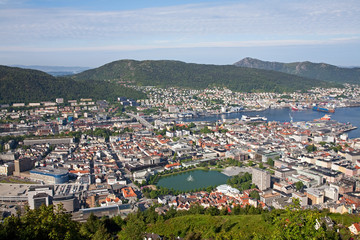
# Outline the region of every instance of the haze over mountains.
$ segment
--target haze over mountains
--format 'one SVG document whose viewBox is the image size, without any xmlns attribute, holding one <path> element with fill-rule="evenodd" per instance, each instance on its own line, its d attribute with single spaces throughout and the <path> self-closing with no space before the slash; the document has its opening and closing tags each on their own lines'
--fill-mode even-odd
<svg viewBox="0 0 360 240">
<path fill-rule="evenodd" d="M 54 76 L 62 76 L 76 74 L 86 70 L 91 69 L 88 67 L 82 67 L 76 66 L 72 67 L 62 66 L 50 66 L 30 65 L 29 66 L 23 65 L 13 65 L 10 67 L 17 67 L 25 69 L 32 69 L 42 71 Z"/>
<path fill-rule="evenodd" d="M 308 61 L 302 62 L 287 63 L 275 62 L 264 61 L 248 57 L 241 60 L 233 64 L 239 67 L 245 67 L 259 69 L 271 70 L 295 75 L 304 77 L 309 78 L 332 82 L 343 83 L 360 84 L 360 68 L 358 67 L 350 68 L 340 67 L 324 63 L 313 63 Z"/>
</svg>

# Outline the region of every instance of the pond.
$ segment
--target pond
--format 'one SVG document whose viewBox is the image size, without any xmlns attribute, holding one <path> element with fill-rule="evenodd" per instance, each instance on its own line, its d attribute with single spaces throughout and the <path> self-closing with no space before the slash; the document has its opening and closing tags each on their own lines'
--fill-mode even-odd
<svg viewBox="0 0 360 240">
<path fill-rule="evenodd" d="M 211 171 L 195 170 L 165 177 L 162 178 L 158 181 L 157 186 L 182 191 L 188 191 L 198 189 L 205 188 L 209 186 L 217 186 L 225 183 L 229 177 L 217 171 Z"/>
</svg>

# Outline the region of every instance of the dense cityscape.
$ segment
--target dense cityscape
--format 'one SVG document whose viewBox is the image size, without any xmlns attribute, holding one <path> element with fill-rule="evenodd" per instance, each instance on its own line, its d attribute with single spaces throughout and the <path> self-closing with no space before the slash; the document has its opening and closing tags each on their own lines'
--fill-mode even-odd
<svg viewBox="0 0 360 240">
<path fill-rule="evenodd" d="M 356 214 L 360 203 L 359 171 L 360 167 L 360 140 L 347 137 L 347 132 L 357 128 L 350 123 L 342 123 L 331 119 L 331 114 L 305 122 L 297 122 L 292 119 L 282 122 L 268 121 L 266 117 L 257 114 L 260 110 L 285 108 L 294 111 L 310 111 L 315 106 L 330 109 L 357 107 L 360 102 L 360 88 L 354 85 L 347 85 L 340 89 L 327 89 L 315 88 L 305 93 L 297 92 L 285 94 L 271 93 L 237 93 L 225 88 L 215 88 L 200 90 L 128 86 L 147 93 L 148 99 L 137 101 L 119 96 L 115 101 L 84 99 L 66 101 L 58 97 L 55 102 L 1 104 L 1 176 L 0 195 L 3 217 L 24 213 L 26 204 L 32 209 L 37 209 L 42 205 L 62 205 L 65 211 L 72 214 L 72 220 L 84 222 L 92 215 L 99 217 L 125 216 L 152 208 L 159 216 L 173 210 L 187 211 L 196 205 L 204 209 L 225 211 L 229 214 L 238 209 L 251 207 L 268 211 L 275 209 L 286 209 L 297 198 L 302 209 L 326 210 L 331 213 Z M 184 175 L 185 181 L 191 184 L 198 181 L 197 171 L 218 172 L 227 178 L 220 184 L 210 185 L 206 183 L 199 187 L 186 189 L 161 186 L 161 182 L 172 176 Z M 229 119 L 224 115 L 223 119 L 215 121 L 197 121 L 197 117 L 244 111 L 248 113 L 241 118 Z M 350 226 L 343 226 L 341 230 L 354 232 L 357 226 L 355 222 Z"/>
<path fill-rule="evenodd" d="M 360 1 L 294 0 L 219 1 L 215 0 L 132 1 L 98 0 L 55 1 L 43 0 L 0 0 L 0 239 L 53 240 L 264 240 L 347 240 L 360 239 Z"/>
</svg>

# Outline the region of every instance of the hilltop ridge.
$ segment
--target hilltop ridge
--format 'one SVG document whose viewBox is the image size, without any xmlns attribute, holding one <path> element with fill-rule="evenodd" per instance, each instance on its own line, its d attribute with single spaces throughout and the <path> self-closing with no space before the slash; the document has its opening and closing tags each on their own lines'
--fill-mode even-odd
<svg viewBox="0 0 360 240">
<path fill-rule="evenodd" d="M 199 89 L 215 86 L 222 87 L 226 87 L 234 91 L 257 92 L 265 91 L 268 92 L 287 92 L 310 89 L 312 87 L 330 87 L 335 85 L 322 81 L 314 81 L 311 79 L 273 71 L 243 67 L 237 67 L 233 65 L 212 65 L 188 63 L 177 61 L 162 60 L 158 61 L 146 60 L 147 61 L 124 60 L 119 60 L 104 65 L 98 68 L 88 70 L 78 74 L 73 75 L 72 78 L 76 80 L 84 80 L 121 81 L 130 82 L 137 85 L 147 85 L 163 87 L 181 87 Z"/>
<path fill-rule="evenodd" d="M 245 67 L 257 69 L 269 70 L 291 74 L 303 77 L 310 78 L 330 82 L 343 83 L 360 84 L 360 67 L 348 68 L 340 67 L 324 63 L 314 63 L 307 61 L 301 62 L 285 63 L 277 62 L 263 61 L 258 59 L 247 57 L 233 64 L 239 67 Z"/>
<path fill-rule="evenodd" d="M 96 99 L 108 99 L 115 98 L 119 96 L 123 96 L 135 98 L 142 98 L 146 95 L 142 93 L 129 88 L 126 88 L 117 84 L 90 80 L 91 81 L 76 81 L 72 79 L 64 77 L 55 77 L 41 71 L 29 69 L 25 69 L 14 67 L 0 66 L 0 103 L 29 102 L 55 100 L 55 98 L 76 99 L 90 97 Z"/>
</svg>

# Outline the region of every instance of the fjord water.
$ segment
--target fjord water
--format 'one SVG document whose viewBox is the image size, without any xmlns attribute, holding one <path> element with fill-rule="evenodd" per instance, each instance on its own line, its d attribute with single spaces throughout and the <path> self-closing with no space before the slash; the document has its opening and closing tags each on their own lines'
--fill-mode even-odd
<svg viewBox="0 0 360 240">
<path fill-rule="evenodd" d="M 195 170 L 165 177 L 162 178 L 158 181 L 157 186 L 182 191 L 187 191 L 192 190 L 199 189 L 210 186 L 217 186 L 225 183 L 229 177 L 217 171 L 211 171 Z"/>
<path fill-rule="evenodd" d="M 290 114 L 293 118 L 293 122 L 300 121 L 309 121 L 320 118 L 326 114 L 330 115 L 332 119 L 337 121 L 341 123 L 345 123 L 350 122 L 354 126 L 359 128 L 348 132 L 349 138 L 360 138 L 360 107 L 352 107 L 350 108 L 337 108 L 334 113 L 326 113 L 322 112 L 314 111 L 310 109 L 301 111 L 293 111 L 288 108 L 276 109 L 267 109 L 263 111 L 249 112 L 246 111 L 242 112 L 216 115 L 196 117 L 187 119 L 180 119 L 187 122 L 192 121 L 216 121 L 222 119 L 231 119 L 240 118 L 244 115 L 250 116 L 254 116 L 258 115 L 267 117 L 268 121 L 290 122 Z"/>
</svg>

